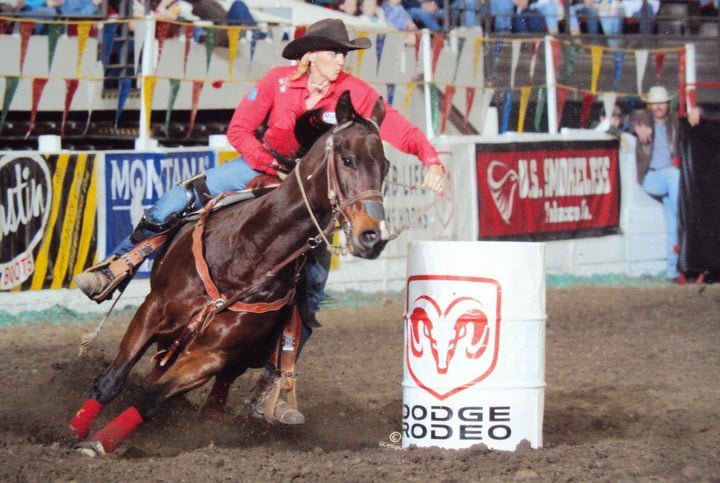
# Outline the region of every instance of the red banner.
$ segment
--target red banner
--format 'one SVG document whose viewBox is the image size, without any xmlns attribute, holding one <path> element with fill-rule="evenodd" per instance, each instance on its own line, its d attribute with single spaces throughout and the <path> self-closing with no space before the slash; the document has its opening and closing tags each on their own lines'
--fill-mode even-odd
<svg viewBox="0 0 720 483">
<path fill-rule="evenodd" d="M 483 238 L 513 235 L 529 235 L 617 227 L 619 223 L 620 195 L 617 141 L 578 141 L 523 144 L 515 143 L 500 145 L 486 144 L 477 146 L 477 168 L 479 211 L 479 236 Z"/>
</svg>

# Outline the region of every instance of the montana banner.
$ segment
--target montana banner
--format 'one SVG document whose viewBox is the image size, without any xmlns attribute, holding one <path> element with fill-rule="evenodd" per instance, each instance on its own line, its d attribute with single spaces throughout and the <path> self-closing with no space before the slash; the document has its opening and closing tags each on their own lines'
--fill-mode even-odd
<svg viewBox="0 0 720 483">
<path fill-rule="evenodd" d="M 110 253 L 123 239 L 130 235 L 142 216 L 145 210 L 152 206 L 165 192 L 177 186 L 179 182 L 215 166 L 215 157 L 212 151 L 198 150 L 158 153 L 145 153 L 131 152 L 107 153 L 105 157 L 105 172 L 106 194 L 105 221 L 107 229 L 105 243 L 106 253 Z M 148 277 L 151 264 L 147 263 L 139 269 L 139 275 Z"/>
<path fill-rule="evenodd" d="M 96 256 L 96 216 L 97 182 L 94 171 L 97 156 L 91 153 L 42 156 L 34 152 L 0 153 L 0 241 L 0 290 L 56 289 L 70 287 L 72 276 L 92 265 Z"/>
<path fill-rule="evenodd" d="M 524 236 L 534 240 L 566 238 L 574 238 L 580 231 L 614 228 L 619 224 L 620 195 L 619 190 L 618 141 L 571 141 L 563 142 L 488 144 L 476 144 L 476 161 L 479 210 L 479 238 Z"/>
<path fill-rule="evenodd" d="M 679 268 L 684 273 L 692 275 L 708 272 L 715 276 L 720 273 L 720 193 L 718 189 L 720 181 L 720 122 L 704 120 L 699 125 L 692 128 L 684 121 L 681 126 L 681 143 L 684 154 L 681 169 L 681 179 L 679 209 Z"/>
</svg>

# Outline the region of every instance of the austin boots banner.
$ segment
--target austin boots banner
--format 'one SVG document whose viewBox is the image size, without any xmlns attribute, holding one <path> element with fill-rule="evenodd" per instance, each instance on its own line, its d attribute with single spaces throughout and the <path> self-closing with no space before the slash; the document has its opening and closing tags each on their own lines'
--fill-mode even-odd
<svg viewBox="0 0 720 483">
<path fill-rule="evenodd" d="M 571 238 L 579 235 L 582 231 L 615 228 L 619 223 L 620 194 L 619 190 L 618 141 L 552 142 L 492 144 L 480 144 L 476 146 L 479 213 L 479 238 L 485 238 L 530 236 L 532 240 Z"/>
</svg>

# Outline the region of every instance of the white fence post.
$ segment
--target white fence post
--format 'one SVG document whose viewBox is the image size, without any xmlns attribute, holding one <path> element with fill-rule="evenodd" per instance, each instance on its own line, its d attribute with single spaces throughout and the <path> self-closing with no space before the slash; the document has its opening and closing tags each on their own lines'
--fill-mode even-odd
<svg viewBox="0 0 720 483">
<path fill-rule="evenodd" d="M 557 134 L 558 130 L 557 107 L 557 88 L 552 51 L 552 43 L 553 37 L 548 35 L 544 37 L 545 57 L 546 83 L 547 87 L 547 104 L 548 132 L 550 134 Z"/>
<path fill-rule="evenodd" d="M 423 29 L 421 37 L 421 44 L 423 67 L 424 92 L 426 125 L 426 135 L 428 139 L 433 139 L 435 136 L 432 115 L 432 98 L 431 94 L 432 84 L 432 48 L 430 36 L 430 31 L 427 29 Z"/>
<path fill-rule="evenodd" d="M 697 105 L 696 100 L 696 56 L 694 44 L 688 43 L 685 46 L 685 59 L 686 63 L 685 70 L 685 80 L 686 84 L 685 88 L 686 100 L 686 107 L 688 112 Z"/>
<path fill-rule="evenodd" d="M 154 46 L 156 27 L 156 21 L 153 13 L 151 12 L 145 16 L 146 27 L 142 50 L 142 67 L 140 75 L 140 80 L 141 84 L 139 132 L 138 137 L 135 142 L 135 149 L 146 150 L 157 147 L 157 143 L 151 139 L 151 127 L 150 118 L 152 111 L 152 105 L 146 106 L 145 100 L 146 92 L 145 78 L 153 74 L 155 70 L 155 51 Z"/>
</svg>

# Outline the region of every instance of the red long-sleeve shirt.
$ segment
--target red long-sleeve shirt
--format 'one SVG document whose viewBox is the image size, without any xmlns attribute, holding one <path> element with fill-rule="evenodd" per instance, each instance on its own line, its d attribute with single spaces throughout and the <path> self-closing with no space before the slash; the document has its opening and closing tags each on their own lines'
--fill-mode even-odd
<svg viewBox="0 0 720 483">
<path fill-rule="evenodd" d="M 294 66 L 273 68 L 258 82 L 240 102 L 229 125 L 227 135 L 230 143 L 253 169 L 275 175 L 276 171 L 272 166 L 275 158 L 263 147 L 263 143 L 282 155 L 293 156 L 300 147 L 294 136 L 295 121 L 306 111 L 305 102 L 309 94 L 306 75 L 294 80 L 289 79 L 298 69 Z M 381 138 L 403 152 L 415 155 L 425 166 L 441 165 L 436 152 L 421 130 L 414 126 L 385 101 L 386 114 L 380 128 Z M 370 117 L 374 105 L 380 95 L 364 81 L 342 72 L 337 80 L 330 85 L 326 93 L 314 107 L 334 113 L 340 95 L 349 89 L 354 109 L 366 118 Z M 267 127 L 261 143 L 255 136 L 255 131 L 267 117 Z"/>
</svg>

